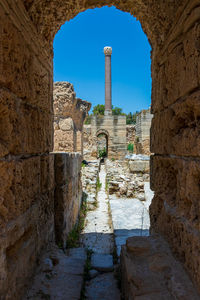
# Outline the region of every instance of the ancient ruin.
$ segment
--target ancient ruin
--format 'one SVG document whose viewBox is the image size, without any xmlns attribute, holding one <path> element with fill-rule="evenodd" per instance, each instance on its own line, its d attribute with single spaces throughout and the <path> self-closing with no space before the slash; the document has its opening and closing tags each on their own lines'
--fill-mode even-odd
<svg viewBox="0 0 200 300">
<path fill-rule="evenodd" d="M 148 108 L 148 110 L 143 110 L 138 113 L 136 120 L 136 124 L 132 125 L 126 125 L 126 119 L 122 116 L 117 116 L 116 121 L 118 119 L 117 126 L 111 122 L 109 123 L 105 117 L 101 116 L 97 117 L 93 116 L 91 119 L 91 124 L 87 125 L 83 124 L 83 157 L 88 160 L 92 159 L 96 159 L 98 156 L 98 136 L 105 136 L 107 140 L 104 147 L 107 148 L 108 157 L 116 159 L 123 158 L 127 152 L 129 143 L 133 145 L 133 153 L 138 154 L 150 155 L 150 135 L 151 121 L 153 116 Z M 110 131 L 113 136 L 116 142 L 115 134 L 117 133 L 120 140 L 123 138 L 123 143 L 125 140 L 126 145 L 123 144 L 123 148 L 115 145 L 111 148 L 112 138 L 109 142 Z M 112 116 L 112 120 L 115 120 L 115 116 Z M 97 125 L 97 121 L 98 119 L 98 128 Z"/>
<path fill-rule="evenodd" d="M 67 82 L 55 82 L 54 85 L 54 93 L 53 91 L 54 99 L 54 151 L 74 152 L 78 152 L 82 154 L 83 150 L 83 123 L 92 105 L 89 102 L 76 98 L 76 95 L 74 91 L 73 85 Z"/>
<path fill-rule="evenodd" d="M 89 0 L 66 1 L 48 0 L 0 0 L 0 7 L 0 140 L 0 184 L 1 188 L 0 201 L 0 241 L 1 245 L 0 258 L 0 296 L 2 300 L 21 299 L 30 283 L 40 257 L 55 241 L 55 169 L 53 147 L 53 38 L 63 23 L 89 8 L 101 7 L 105 5 L 114 6 L 135 16 L 140 22 L 152 46 L 152 103 L 151 110 L 153 115 L 151 131 L 151 176 L 151 189 L 155 192 L 150 209 L 151 237 L 138 237 L 128 239 L 126 245 L 122 247 L 122 284 L 126 292 L 126 299 L 146 299 L 146 295 L 151 299 L 199 299 L 195 287 L 200 292 L 200 275 L 199 252 L 200 244 L 199 213 L 199 203 L 200 191 L 199 186 L 200 170 L 199 165 L 200 141 L 199 137 L 200 63 L 200 5 L 198 0 L 155 1 Z M 63 252 L 57 260 L 53 255 L 46 269 L 53 268 L 58 273 L 65 275 L 64 266 L 71 272 L 71 281 L 63 281 L 81 283 L 80 274 L 83 274 L 83 263 L 76 259 L 63 258 Z M 144 272 L 138 276 L 138 269 L 142 261 L 145 270 L 149 270 L 144 281 Z M 65 286 L 60 284 L 60 293 L 64 290 Z M 80 266 L 79 270 L 74 270 L 71 266 Z"/>
<path fill-rule="evenodd" d="M 105 112 L 103 116 L 101 115 L 92 116 L 91 121 L 91 126 L 87 128 L 85 137 L 90 143 L 88 155 L 84 155 L 85 158 L 89 158 L 89 156 L 93 156 L 95 158 L 99 157 L 98 148 L 98 136 L 104 135 L 107 141 L 106 147 L 106 156 L 109 158 L 113 158 L 118 159 L 123 158 L 126 153 L 126 117 L 122 116 L 112 115 L 112 92 L 111 69 L 111 62 L 112 48 L 108 46 L 104 47 L 105 61 Z M 91 135 L 90 137 L 87 135 Z M 87 146 L 84 148 L 88 148 Z"/>
<path fill-rule="evenodd" d="M 143 110 L 138 114 L 136 118 L 135 133 L 135 143 L 136 153 L 141 153 L 146 155 L 150 155 L 150 133 L 151 123 L 153 116 L 150 112 L 150 109 L 146 110 Z"/>
</svg>

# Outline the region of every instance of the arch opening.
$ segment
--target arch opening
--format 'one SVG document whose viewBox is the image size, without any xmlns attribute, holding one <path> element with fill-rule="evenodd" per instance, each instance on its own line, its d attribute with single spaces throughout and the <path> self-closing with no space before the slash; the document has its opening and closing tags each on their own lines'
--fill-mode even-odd
<svg viewBox="0 0 200 300">
<path fill-rule="evenodd" d="M 97 158 L 103 159 L 107 157 L 108 157 L 109 153 L 108 152 L 109 146 L 108 148 L 109 142 L 108 133 L 106 133 L 102 131 L 97 134 Z"/>
<path fill-rule="evenodd" d="M 154 115 L 151 133 L 151 149 L 155 154 L 151 159 L 151 185 L 156 194 L 151 209 L 151 228 L 166 238 L 177 257 L 181 259 L 196 285 L 200 287 L 200 266 L 198 262 L 200 243 L 199 236 L 198 211 L 200 194 L 199 189 L 199 121 L 200 111 L 198 103 L 200 98 L 199 91 L 200 74 L 199 69 L 199 5 L 195 0 L 157 1 L 145 1 L 141 0 L 129 1 L 107 0 L 66 1 L 46 0 L 24 0 L 14 1 L 2 0 L 0 6 L 1 40 L 0 73 L 0 105 L 2 113 L 0 147 L 2 176 L 1 195 L 1 225 L 3 233 L 1 261 L 3 278 L 0 288 L 3 296 L 17 299 L 23 291 L 23 286 L 29 275 L 31 275 L 42 248 L 53 240 L 54 234 L 53 222 L 54 218 L 54 164 L 52 152 L 52 92 L 53 74 L 52 61 L 54 36 L 65 21 L 90 8 L 112 5 L 137 17 L 152 46 L 152 111 Z M 22 250 L 24 254 L 25 261 L 22 257 Z"/>
</svg>

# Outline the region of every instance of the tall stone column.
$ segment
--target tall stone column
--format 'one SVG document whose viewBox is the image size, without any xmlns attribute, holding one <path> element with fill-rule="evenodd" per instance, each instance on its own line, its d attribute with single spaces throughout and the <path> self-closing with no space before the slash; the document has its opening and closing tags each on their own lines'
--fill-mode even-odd
<svg viewBox="0 0 200 300">
<path fill-rule="evenodd" d="M 107 46 L 105 48 L 104 46 L 105 62 L 105 115 L 111 115 L 112 113 L 112 96 L 111 79 L 111 60 L 112 48 Z"/>
</svg>

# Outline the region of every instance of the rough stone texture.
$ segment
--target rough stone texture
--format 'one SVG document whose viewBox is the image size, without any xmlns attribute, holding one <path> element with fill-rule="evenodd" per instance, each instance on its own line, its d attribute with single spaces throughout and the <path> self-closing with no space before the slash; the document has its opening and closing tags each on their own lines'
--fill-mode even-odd
<svg viewBox="0 0 200 300">
<path fill-rule="evenodd" d="M 105 115 L 103 116 L 93 116 L 91 120 L 91 130 L 92 140 L 95 141 L 96 146 L 97 144 L 98 136 L 101 135 L 105 135 L 107 140 L 107 155 L 109 158 L 113 158 L 117 159 L 125 157 L 126 151 L 126 117 L 124 116 Z M 98 155 L 98 153 L 96 153 L 96 158 Z M 97 150 L 97 145 L 96 147 L 96 152 Z"/>
<path fill-rule="evenodd" d="M 151 237 L 132 237 L 127 240 L 126 246 L 122 246 L 121 260 L 122 276 L 122 289 L 125 300 L 132 299 L 151 300 L 157 300 L 161 299 L 170 300 L 174 299 L 185 300 L 191 299 L 198 300 L 200 297 L 197 293 L 190 279 L 181 264 L 174 259 L 170 250 L 166 242 L 158 237 L 153 236 Z"/>
<path fill-rule="evenodd" d="M 60 243 L 65 247 L 66 245 L 67 235 L 71 230 L 75 224 L 77 220 L 81 203 L 82 195 L 81 172 L 81 162 L 82 158 L 79 153 L 54 153 L 55 159 L 55 187 L 54 210 L 55 226 L 55 234 L 56 242 L 60 244 Z"/>
<path fill-rule="evenodd" d="M 126 125 L 126 135 L 127 147 L 129 143 L 130 145 L 130 143 L 134 145 L 135 144 L 136 130 L 135 125 Z M 136 147 L 134 147 L 133 152 L 134 153 L 136 153 Z"/>
<path fill-rule="evenodd" d="M 84 159 L 88 160 L 98 158 L 98 150 L 105 147 L 107 151 L 109 158 L 122 159 L 127 152 L 127 147 L 130 143 L 133 144 L 133 153 L 140 154 L 150 155 L 150 129 L 151 125 L 152 115 L 149 110 L 142 110 L 137 116 L 135 125 L 126 125 L 125 118 L 119 117 L 121 118 L 115 118 L 117 120 L 112 120 L 113 118 L 112 116 L 106 117 L 105 116 L 93 117 L 91 121 L 91 125 L 83 125 L 83 137 L 84 153 L 83 151 Z M 102 136 L 106 137 L 106 145 L 103 147 L 99 146 L 99 144 L 103 144 L 101 140 L 99 143 L 99 136 L 102 137 Z"/>
<path fill-rule="evenodd" d="M 74 90 L 73 85 L 68 82 L 55 82 L 53 96 L 54 94 L 54 151 L 76 152 L 80 152 L 82 154 L 83 150 L 82 137 L 83 123 L 91 107 L 91 104 L 76 97 Z"/>
<path fill-rule="evenodd" d="M 91 267 L 99 271 L 104 272 L 108 272 L 113 271 L 113 256 L 109 254 L 105 254 L 97 253 L 98 254 L 93 254 L 91 258 Z"/>
<path fill-rule="evenodd" d="M 48 245 L 48 243 L 54 240 L 54 177 L 53 169 L 54 159 L 52 155 L 42 155 L 23 159 L 24 158 L 5 160 L 0 162 L 0 184 L 1 188 L 0 207 L 0 225 L 1 229 L 0 236 L 1 243 L 0 260 L 0 293 L 3 299 L 19 299 L 23 293 L 25 288 L 24 284 L 29 282 L 30 278 L 38 257 L 43 247 Z M 7 298 L 3 298 L 5 294 Z"/>
<path fill-rule="evenodd" d="M 32 285 L 23 299 L 24 300 L 40 300 L 44 299 L 67 300 L 79 300 L 80 298 L 83 281 L 84 267 L 86 258 L 78 258 L 72 254 L 71 256 L 66 256 L 63 251 L 53 246 L 40 260 L 39 267 L 37 268 L 36 273 L 33 280 Z M 47 261 L 50 262 L 51 267 L 46 268 Z"/>
<path fill-rule="evenodd" d="M 97 179 L 99 175 L 99 172 L 100 164 L 99 160 L 90 161 L 90 162 L 84 166 L 82 166 L 82 182 L 83 192 L 85 192 L 88 196 L 88 197 L 87 201 L 92 202 L 94 201 L 89 199 L 93 198 L 96 199 L 96 195 Z"/>
<path fill-rule="evenodd" d="M 108 204 L 109 202 L 105 188 L 105 181 L 106 175 L 105 170 L 105 166 L 101 164 L 101 170 L 99 174 L 99 182 L 101 183 L 101 187 L 97 195 L 96 202 L 96 206 L 92 210 L 88 211 L 85 222 L 85 226 L 81 234 L 81 239 L 83 246 L 90 249 L 95 253 L 108 254 L 112 254 L 114 245 L 113 235 L 113 231 L 109 213 L 109 208 Z M 87 192 L 90 197 L 90 193 L 88 190 Z"/>
<path fill-rule="evenodd" d="M 88 300 L 109 300 L 111 299 L 116 300 L 120 300 L 120 295 L 119 290 L 118 290 L 116 281 L 114 277 L 113 273 L 107 273 L 98 276 L 90 281 L 87 287 L 87 290 L 86 295 Z"/>
<path fill-rule="evenodd" d="M 146 161 L 142 160 L 136 160 L 132 161 L 131 157 L 123 161 L 113 161 L 106 159 L 106 163 L 105 161 L 107 175 L 106 178 L 107 184 L 107 188 L 109 195 L 115 194 L 118 197 L 133 198 L 137 198 L 141 200 L 145 200 L 144 191 L 144 182 L 149 180 L 149 160 Z M 134 161 L 138 163 L 136 168 L 131 168 Z M 135 159 L 139 156 L 137 155 L 133 158 Z M 145 162 L 145 168 L 143 167 Z M 139 169 L 138 167 L 139 163 Z"/>
<path fill-rule="evenodd" d="M 150 109 L 146 110 L 142 110 L 138 115 L 137 113 L 135 129 L 136 130 L 135 135 L 135 149 L 137 154 L 141 154 L 150 155 L 150 131 L 151 123 L 153 115 L 151 114 Z"/>
<path fill-rule="evenodd" d="M 133 161 L 129 161 L 129 168 L 131 173 L 149 173 L 150 169 L 149 168 L 149 161 L 131 160 Z"/>
<path fill-rule="evenodd" d="M 46 247 L 53 234 L 53 197 L 52 180 L 48 180 L 53 174 L 53 164 L 49 155 L 53 148 L 53 115 L 52 106 L 53 84 L 53 38 L 62 24 L 84 10 L 105 5 L 112 5 L 135 16 L 139 19 L 152 47 L 152 112 L 154 116 L 151 131 L 151 153 L 156 153 L 152 168 L 170 183 L 170 188 L 164 183 L 163 189 L 154 179 L 156 173 L 152 170 L 152 178 L 155 194 L 151 209 L 152 231 L 158 231 L 167 239 L 178 258 L 182 260 L 195 283 L 200 287 L 199 256 L 198 250 L 200 246 L 198 222 L 199 208 L 198 168 L 199 164 L 199 87 L 200 83 L 199 42 L 199 0 L 156 1 L 152 0 L 137 0 L 133 1 L 111 0 L 62 1 L 54 0 L 0 0 L 0 84 L 1 88 L 0 115 L 0 149 L 2 174 L 1 179 L 1 200 L 0 205 L 2 222 L 0 240 L 2 246 L 0 260 L 0 289 L 2 297 L 9 299 L 20 299 L 24 285 L 31 275 L 41 248 Z M 27 249 L 28 254 L 22 255 L 21 249 Z M 35 179 L 35 168 L 38 172 L 37 183 Z M 41 158 L 48 161 L 40 163 Z M 30 205 L 26 208 L 26 199 Z M 20 213 L 17 207 L 23 208 Z M 18 210 L 17 217 L 14 213 Z M 181 197 L 185 200 L 180 202 Z"/>
</svg>

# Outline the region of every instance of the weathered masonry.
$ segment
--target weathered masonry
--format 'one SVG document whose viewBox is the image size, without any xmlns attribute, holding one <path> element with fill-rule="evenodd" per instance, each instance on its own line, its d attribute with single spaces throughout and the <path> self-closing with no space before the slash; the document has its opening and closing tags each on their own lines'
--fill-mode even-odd
<svg viewBox="0 0 200 300">
<path fill-rule="evenodd" d="M 128 1 L 112 0 L 84 0 L 71 1 L 45 0 L 1 0 L 0 5 L 0 160 L 0 245 L 0 289 L 2 299 L 20 299 L 24 286 L 33 272 L 37 258 L 41 252 L 54 238 L 54 161 L 50 153 L 53 149 L 53 40 L 56 33 L 64 22 L 71 19 L 84 10 L 105 5 L 112 5 L 137 17 L 152 46 L 152 113 L 154 114 L 151 131 L 151 150 L 154 154 L 151 159 L 151 186 L 155 193 L 151 209 L 151 231 L 161 234 L 168 242 L 177 258 L 182 262 L 196 285 L 200 288 L 200 266 L 199 262 L 200 242 L 200 230 L 199 226 L 200 212 L 199 202 L 200 194 L 199 182 L 200 178 L 200 139 L 199 135 L 200 117 L 200 5 L 199 0 L 176 0 L 172 1 L 132 0 Z"/>
<path fill-rule="evenodd" d="M 137 153 L 141 153 L 149 155 L 150 153 L 150 131 L 151 123 L 153 116 L 150 112 L 150 109 L 146 110 L 143 110 L 137 115 L 136 120 L 136 124 L 135 128 L 136 130 L 135 134 L 136 134 L 135 140 L 136 150 Z"/>
<path fill-rule="evenodd" d="M 68 82 L 55 82 L 54 85 L 54 147 L 54 151 L 77 152 L 82 154 L 83 150 L 83 123 L 91 107 L 91 104 L 76 97 L 74 90 L 73 85 Z"/>
<path fill-rule="evenodd" d="M 112 115 L 112 90 L 111 67 L 111 62 L 112 48 L 108 46 L 104 47 L 105 61 L 105 110 L 104 115 L 96 116 L 91 117 L 91 138 L 96 149 L 95 152 L 95 156 L 98 157 L 97 148 L 97 139 L 100 134 L 105 134 L 107 141 L 107 157 L 112 158 L 119 159 L 124 157 L 126 153 L 126 116 L 117 116 Z"/>
</svg>

